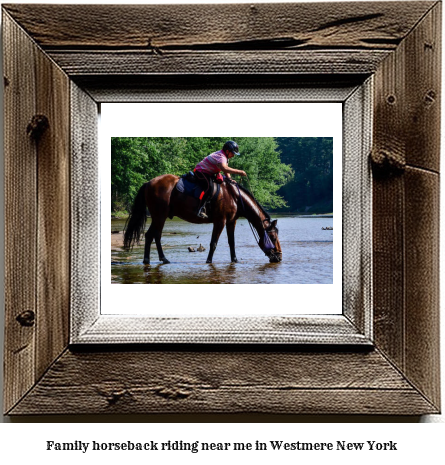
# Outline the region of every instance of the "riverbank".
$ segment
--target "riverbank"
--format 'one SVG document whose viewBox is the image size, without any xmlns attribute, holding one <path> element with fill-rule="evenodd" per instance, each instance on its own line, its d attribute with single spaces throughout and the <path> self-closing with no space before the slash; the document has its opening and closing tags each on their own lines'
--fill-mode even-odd
<svg viewBox="0 0 445 465">
<path fill-rule="evenodd" d="M 111 234 L 111 249 L 114 250 L 118 249 L 123 247 L 123 233 L 121 230 L 120 232 Z"/>
<path fill-rule="evenodd" d="M 124 236 L 123 231 L 118 231 L 120 232 L 112 232 L 111 235 L 111 250 L 116 250 L 121 249 L 123 248 Z M 163 231 L 163 236 L 172 236 L 178 234 L 175 232 L 167 232 Z M 145 239 L 142 235 L 141 240 L 141 244 L 143 244 Z"/>
</svg>

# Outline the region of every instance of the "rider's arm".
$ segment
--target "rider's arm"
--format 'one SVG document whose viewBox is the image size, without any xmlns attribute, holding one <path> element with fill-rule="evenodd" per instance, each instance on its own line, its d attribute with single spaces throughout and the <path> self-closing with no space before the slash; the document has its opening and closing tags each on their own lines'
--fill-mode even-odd
<svg viewBox="0 0 445 465">
<path fill-rule="evenodd" d="M 245 172 L 245 171 L 232 168 L 229 167 L 228 164 L 224 163 L 221 163 L 217 165 L 220 169 L 222 171 L 230 178 L 230 174 L 237 174 L 243 176 L 247 176 Z"/>
</svg>

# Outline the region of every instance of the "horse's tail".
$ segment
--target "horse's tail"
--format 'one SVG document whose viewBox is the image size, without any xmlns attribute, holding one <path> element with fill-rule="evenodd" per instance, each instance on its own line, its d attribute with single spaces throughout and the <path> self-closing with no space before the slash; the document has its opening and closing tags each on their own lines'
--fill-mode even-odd
<svg viewBox="0 0 445 465">
<path fill-rule="evenodd" d="M 124 230 L 124 248 L 132 248 L 135 242 L 139 244 L 141 234 L 145 231 L 146 217 L 145 188 L 146 184 L 145 183 L 139 190 L 134 201 L 131 211 L 131 213 L 126 222 Z"/>
</svg>

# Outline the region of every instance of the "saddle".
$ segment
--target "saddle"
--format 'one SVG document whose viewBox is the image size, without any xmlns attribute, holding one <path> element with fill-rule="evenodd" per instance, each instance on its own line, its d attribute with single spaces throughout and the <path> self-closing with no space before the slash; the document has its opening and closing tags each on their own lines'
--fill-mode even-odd
<svg viewBox="0 0 445 465">
<path fill-rule="evenodd" d="M 200 200 L 203 204 L 210 202 L 218 197 L 220 189 L 220 184 L 215 181 L 215 176 L 205 176 L 209 183 L 208 186 L 198 180 L 193 172 L 189 172 L 181 176 L 176 186 L 177 191 L 184 194 Z"/>
</svg>

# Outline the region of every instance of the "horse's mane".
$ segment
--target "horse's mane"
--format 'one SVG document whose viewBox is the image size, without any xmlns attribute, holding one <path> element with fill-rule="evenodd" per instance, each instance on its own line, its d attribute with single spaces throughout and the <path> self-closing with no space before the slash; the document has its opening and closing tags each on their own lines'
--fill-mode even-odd
<svg viewBox="0 0 445 465">
<path fill-rule="evenodd" d="M 271 218 L 269 214 L 264 208 L 256 199 L 252 193 L 246 188 L 238 183 L 238 186 L 240 190 L 241 191 L 248 195 L 248 196 L 254 203 L 265 216 L 268 221 L 270 222 L 271 220 Z"/>
</svg>

